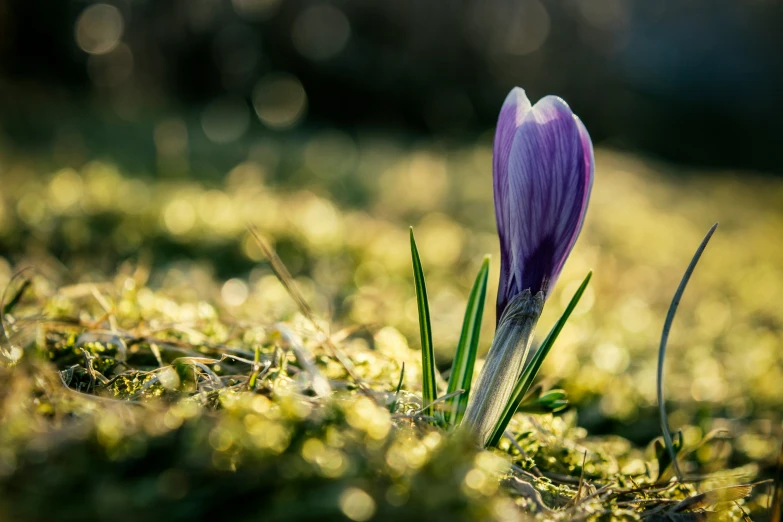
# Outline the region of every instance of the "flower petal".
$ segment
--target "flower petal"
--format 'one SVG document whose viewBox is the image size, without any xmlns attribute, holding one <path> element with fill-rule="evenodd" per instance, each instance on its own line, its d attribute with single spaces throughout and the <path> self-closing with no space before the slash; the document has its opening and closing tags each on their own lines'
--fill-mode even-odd
<svg viewBox="0 0 783 522">
<path fill-rule="evenodd" d="M 576 115 L 572 115 L 576 123 L 583 154 L 583 175 L 585 180 L 581 211 L 578 225 L 575 230 L 569 244 L 571 245 L 560 260 L 554 270 L 556 274 L 559 274 L 563 267 L 567 258 L 581 231 L 586 213 L 586 209 L 588 205 L 594 178 L 594 154 L 592 142 L 588 132 L 581 120 Z"/>
<path fill-rule="evenodd" d="M 529 287 L 534 294 L 543 290 L 547 295 L 556 280 L 581 228 L 592 183 L 593 172 L 592 149 L 587 132 L 563 100 L 553 96 L 547 96 L 538 102 L 524 117 L 514 136 L 508 166 L 508 200 L 507 217 L 509 256 L 508 282 L 499 292 L 498 307 L 500 312 L 514 295 Z"/>
<path fill-rule="evenodd" d="M 515 86 L 508 94 L 500 111 L 496 131 L 493 150 L 493 177 L 496 221 L 500 239 L 501 263 L 500 288 L 504 288 L 509 278 L 510 256 L 510 238 L 507 234 L 508 212 L 508 163 L 516 131 L 531 108 L 531 104 L 526 95 L 524 90 Z"/>
<path fill-rule="evenodd" d="M 507 220 L 506 209 L 508 197 L 507 189 L 508 163 L 515 134 L 517 130 L 522 123 L 526 114 L 531 110 L 531 104 L 526 95 L 524 90 L 515 86 L 508 94 L 500 111 L 493 147 L 493 175 L 496 217 L 500 235 L 505 234 L 503 228 Z"/>
</svg>

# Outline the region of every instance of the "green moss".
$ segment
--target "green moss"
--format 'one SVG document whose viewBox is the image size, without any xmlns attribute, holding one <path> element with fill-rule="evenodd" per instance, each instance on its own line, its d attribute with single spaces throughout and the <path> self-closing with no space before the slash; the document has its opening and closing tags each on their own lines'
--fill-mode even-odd
<svg viewBox="0 0 783 522">
<path fill-rule="evenodd" d="M 695 494 L 694 486 L 678 484 L 658 487 L 649 464 L 628 475 L 620 471 L 630 463 L 646 461 L 643 452 L 619 437 L 589 438 L 572 413 L 562 415 L 516 416 L 511 426 L 518 444 L 505 440 L 492 452 L 477 452 L 456 435 L 433 426 L 420 416 L 421 397 L 405 389 L 395 393 L 401 365 L 415 368 L 417 353 L 403 346 L 395 346 L 396 361 L 366 345 L 337 344 L 338 351 L 350 348 L 353 370 L 368 391 L 362 393 L 330 351 L 297 317 L 286 326 L 298 329 L 304 340 L 303 353 L 312 359 L 317 370 L 307 370 L 289 346 L 281 343 L 273 330 L 207 320 L 205 333 L 191 326 L 152 327 L 165 319 L 146 312 L 144 324 L 128 321 L 108 332 L 84 313 L 78 323 L 65 323 L 56 315 L 41 320 L 46 329 L 45 344 L 0 371 L 0 516 L 14 520 L 185 520 L 229 516 L 237 520 L 359 520 L 371 514 L 375 520 L 504 520 L 519 509 L 542 519 L 635 520 L 646 511 Z M 329 398 L 314 397 L 312 371 L 329 373 L 333 392 Z M 14 319 L 34 314 L 43 296 L 30 295 L 14 312 Z M 142 316 L 126 299 L 124 317 Z M 526 481 L 533 489 L 511 484 L 507 480 Z M 41 497 L 57 510 L 43 510 Z M 77 302 L 63 308 L 76 310 Z"/>
</svg>

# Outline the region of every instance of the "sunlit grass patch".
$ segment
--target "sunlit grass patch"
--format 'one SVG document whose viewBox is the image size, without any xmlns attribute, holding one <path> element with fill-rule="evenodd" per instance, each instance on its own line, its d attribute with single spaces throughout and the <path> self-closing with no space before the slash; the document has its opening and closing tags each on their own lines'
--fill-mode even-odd
<svg viewBox="0 0 783 522">
<path fill-rule="evenodd" d="M 212 504 L 234 499 L 249 520 L 266 506 L 280 519 L 301 517 L 297 502 L 328 518 L 411 517 L 435 508 L 477 519 L 509 519 L 516 503 L 538 511 L 542 517 L 627 516 L 701 492 L 772 476 L 780 443 L 783 358 L 778 334 L 783 320 L 776 298 L 783 286 L 783 249 L 774 239 L 783 223 L 783 184 L 775 180 L 729 173 L 681 175 L 628 156 L 599 151 L 596 185 L 584 232 L 548 304 L 541 324 L 554 324 L 590 268 L 595 276 L 540 372 L 544 381 L 566 390 L 571 410 L 557 416 L 517 414 L 509 425 L 516 441 L 503 437 L 496 453 L 508 465 L 500 482 L 479 455 L 421 419 L 421 372 L 415 292 L 410 275 L 408 225 L 414 224 L 430 300 L 438 396 L 447 394 L 448 366 L 458 342 L 467 298 L 483 255 L 497 249 L 489 192 L 475 183 L 487 155 L 486 144 L 452 149 L 436 146 L 359 151 L 384 156 L 378 171 L 361 171 L 366 201 L 356 205 L 330 197 L 329 186 L 283 190 L 273 182 L 274 165 L 252 159 L 232 169 L 225 180 L 191 181 L 135 177 L 103 162 L 8 179 L 0 198 L 0 289 L 20 267 L 35 266 L 10 284 L 9 298 L 27 278 L 33 282 L 4 317 L 14 343 L 3 346 L 18 363 L 0 375 L 0 488 L 18 509 L 38 510 L 40 490 L 54 493 L 65 516 L 86 508 L 97 517 L 126 516 L 116 506 L 139 505 L 139 511 L 173 519 L 181 513 L 219 516 Z M 642 449 L 661 432 L 654 417 L 656 348 L 665 311 L 684 265 L 706 226 L 717 219 L 722 225 L 690 286 L 672 332 L 666 390 L 672 430 L 682 429 L 685 475 L 705 480 L 674 487 L 656 486 L 659 462 L 652 446 Z M 300 291 L 316 312 L 318 328 L 298 311 L 245 227 L 249 221 L 269 237 L 293 274 Z M 278 322 L 301 338 L 304 355 L 333 390 L 329 399 L 318 399 L 312 373 L 290 344 L 274 334 Z M 373 394 L 362 394 L 343 366 L 323 345 L 325 333 L 334 340 Z M 741 506 L 754 514 L 764 512 L 772 490 L 765 483 Z M 494 324 L 493 314 L 486 313 L 478 350 L 486 351 Z M 317 165 L 309 142 L 303 144 L 308 170 Z M 405 198 L 405 186 L 412 180 L 421 185 L 415 197 Z M 740 517 L 737 505 L 727 503 L 726 519 Z M 490 272 L 490 295 L 495 287 L 496 265 Z"/>
<path fill-rule="evenodd" d="M 193 315 L 187 324 L 171 319 L 183 313 L 158 291 L 120 277 L 115 283 L 51 288 L 41 276 L 32 275 L 32 283 L 4 321 L 12 345 L 25 347 L 23 357 L 1 369 L 0 418 L 0 499 L 4 517 L 36 519 L 40 512 L 39 497 L 58 504 L 57 514 L 48 517 L 65 520 L 72 516 L 102 518 L 133 503 L 134 515 L 163 521 L 219 513 L 229 503 L 239 519 L 256 519 L 262 502 L 265 519 L 299 520 L 303 517 L 393 520 L 402 515 L 416 519 L 424 513 L 466 520 L 507 520 L 518 516 L 514 504 L 552 520 L 617 511 L 635 498 L 684 499 L 696 491 L 689 486 L 667 487 L 651 495 L 656 473 L 646 455 L 621 438 L 589 439 L 572 413 L 562 417 L 517 415 L 509 428 L 517 440 L 504 439 L 493 453 L 480 451 L 424 421 L 418 379 L 395 392 L 401 363 L 414 368 L 420 355 L 407 347 L 402 337 L 387 330 L 367 345 L 352 344 L 349 337 L 336 341 L 355 364 L 355 371 L 369 387 L 364 393 L 325 349 L 323 340 L 303 316 L 295 316 L 285 327 L 301 335 L 303 354 L 273 334 L 283 325 L 238 322 L 207 302 L 192 302 Z M 329 377 L 330 397 L 317 398 L 312 370 Z M 612 494 L 596 494 L 606 484 L 615 484 Z M 309 370 L 301 357 L 310 357 L 316 369 Z M 104 305 L 109 304 L 111 320 L 105 317 Z"/>
</svg>

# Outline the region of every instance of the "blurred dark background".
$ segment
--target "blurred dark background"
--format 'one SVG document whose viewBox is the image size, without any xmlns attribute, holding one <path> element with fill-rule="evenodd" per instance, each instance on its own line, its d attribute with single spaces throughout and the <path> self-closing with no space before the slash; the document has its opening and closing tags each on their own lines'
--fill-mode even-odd
<svg viewBox="0 0 783 522">
<path fill-rule="evenodd" d="M 369 130 L 460 139 L 473 137 L 492 127 L 504 95 L 513 85 L 523 86 L 534 100 L 551 93 L 564 97 L 587 124 L 596 142 L 701 166 L 783 172 L 782 96 L 783 5 L 779 1 L 645 0 L 398 0 L 387 2 L 361 0 L 121 0 L 104 2 L 33 0 L 0 0 L 0 144 L 22 150 L 53 147 L 65 164 L 82 154 L 103 153 L 147 171 L 156 169 L 155 150 L 182 147 L 183 120 L 166 116 L 185 115 L 201 127 L 209 143 L 227 144 L 264 130 L 283 133 L 305 128 L 340 127 L 350 133 Z M 151 153 L 144 156 L 142 145 L 122 146 L 134 140 L 146 143 Z"/>
</svg>

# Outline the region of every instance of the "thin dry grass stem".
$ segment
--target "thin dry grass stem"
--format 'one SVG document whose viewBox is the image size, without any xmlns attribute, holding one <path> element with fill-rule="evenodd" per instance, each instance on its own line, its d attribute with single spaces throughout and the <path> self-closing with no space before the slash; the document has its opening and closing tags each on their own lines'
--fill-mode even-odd
<svg viewBox="0 0 783 522">
<path fill-rule="evenodd" d="M 90 328 L 96 328 L 104 322 L 111 317 L 111 313 L 103 313 L 105 314 L 101 316 L 97 319 L 88 323 Z"/>
<path fill-rule="evenodd" d="M 579 503 L 574 507 L 579 507 L 580 505 L 585 504 L 591 500 L 599 497 L 603 495 L 608 499 L 615 491 L 611 488 L 613 488 L 613 484 L 608 484 L 597 489 L 592 493 L 580 499 Z"/>
<path fill-rule="evenodd" d="M 220 354 L 221 356 L 221 361 L 226 360 L 224 359 L 229 359 L 244 363 L 252 366 L 259 363 L 256 361 L 236 356 L 229 354 Z"/>
<path fill-rule="evenodd" d="M 331 334 L 331 341 L 338 343 L 343 341 L 364 327 L 365 326 L 359 325 L 354 326 L 346 327 L 337 332 Z"/>
<path fill-rule="evenodd" d="M 447 394 L 437 398 L 433 401 L 428 404 L 422 406 L 416 413 L 420 413 L 426 410 L 432 406 L 436 404 L 440 403 L 453 397 L 455 397 L 465 392 L 465 390 L 460 389 L 448 394 Z"/>
<path fill-rule="evenodd" d="M 102 384 L 103 386 L 108 379 L 99 372 L 95 370 L 93 362 L 96 357 L 90 354 L 82 348 L 79 348 L 84 358 L 85 363 L 85 367 L 87 371 L 90 378 L 90 384 L 87 391 L 94 390 L 96 381 L 100 381 L 101 386 Z"/>
<path fill-rule="evenodd" d="M 364 394 L 374 400 L 375 398 L 367 386 L 355 371 L 352 364 L 348 358 L 334 343 L 328 334 L 321 329 L 309 305 L 296 287 L 295 281 L 285 265 L 271 245 L 264 240 L 252 224 L 247 224 L 248 229 L 251 234 L 268 259 L 275 274 L 290 296 L 298 306 L 301 312 L 310 322 L 315 329 L 323 336 L 325 345 L 331 352 L 334 358 L 342 365 L 346 372 Z"/>
<path fill-rule="evenodd" d="M 556 511 L 547 506 L 542 497 L 540 492 L 531 484 L 516 477 L 512 477 L 506 480 L 506 484 L 511 487 L 514 491 L 522 497 L 527 499 L 533 503 L 539 511 L 551 515 L 555 515 Z"/>
<path fill-rule="evenodd" d="M 511 443 L 524 459 L 529 459 L 527 452 L 522 447 L 514 436 L 509 430 L 504 430 L 504 436 L 509 439 Z M 538 468 L 534 461 L 531 469 L 534 475 L 538 477 L 543 477 L 542 473 Z"/>
<path fill-rule="evenodd" d="M 577 503 L 581 496 L 582 488 L 584 484 L 584 471 L 586 462 L 587 454 L 586 450 L 583 455 L 583 459 L 582 464 L 579 481 L 574 499 L 574 502 Z"/>
<path fill-rule="evenodd" d="M 318 397 L 325 397 L 331 394 L 332 390 L 328 381 L 312 361 L 312 357 L 307 351 L 300 337 L 283 324 L 278 323 L 275 328 L 283 340 L 293 351 L 301 366 L 310 377 L 311 383 L 313 390 Z"/>
<path fill-rule="evenodd" d="M 137 287 L 143 287 L 147 285 L 151 273 L 152 261 L 152 257 L 149 251 L 143 251 L 139 253 L 136 263 L 132 265 L 133 267 L 130 278 L 134 280 Z"/>
<path fill-rule="evenodd" d="M 679 304 L 688 282 L 702 254 L 718 225 L 716 222 L 709 230 L 700 244 L 688 266 L 672 299 L 663 328 L 659 350 L 657 373 L 657 396 L 662 434 L 679 482 L 683 481 L 684 477 L 679 465 L 669 429 L 663 391 L 663 374 L 666 348 L 671 327 Z"/>
<path fill-rule="evenodd" d="M 741 511 L 743 519 L 743 522 L 752 522 L 752 520 L 749 515 L 745 510 L 739 503 L 738 501 L 734 501 L 735 506 Z"/>
<path fill-rule="evenodd" d="M 95 284 L 90 284 L 89 288 L 92 296 L 94 297 L 105 313 L 109 315 L 113 314 L 114 309 L 110 304 L 106 298 L 102 295 Z"/>
<path fill-rule="evenodd" d="M 159 346 L 158 347 L 157 343 L 152 342 L 154 343 L 149 343 L 150 349 L 154 356 L 157 362 L 159 367 L 163 367 L 164 365 L 161 354 Z"/>
</svg>

